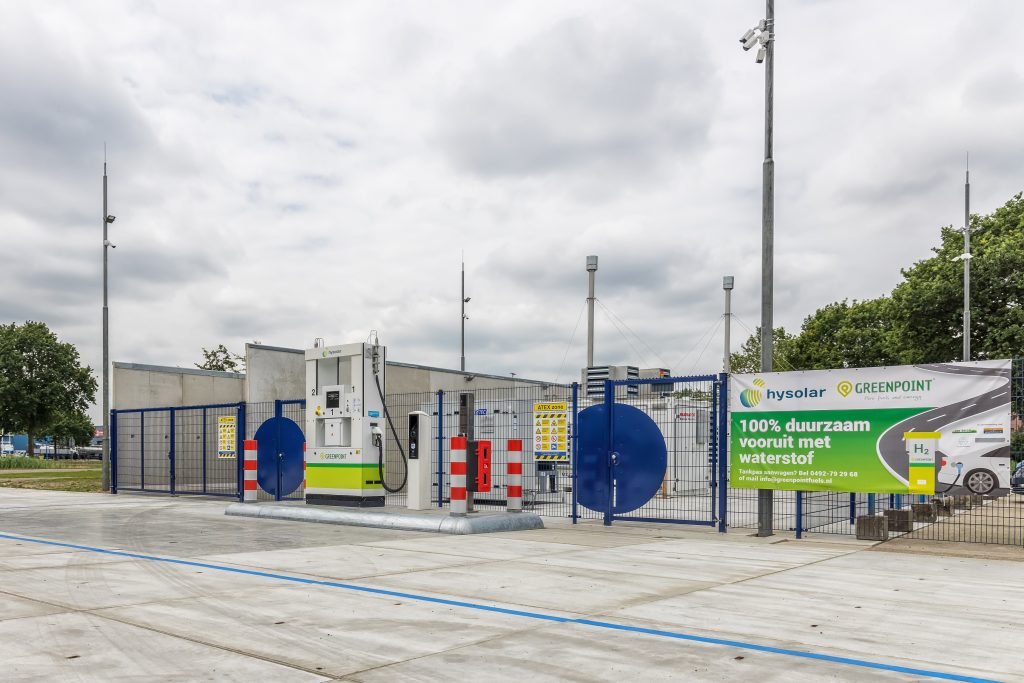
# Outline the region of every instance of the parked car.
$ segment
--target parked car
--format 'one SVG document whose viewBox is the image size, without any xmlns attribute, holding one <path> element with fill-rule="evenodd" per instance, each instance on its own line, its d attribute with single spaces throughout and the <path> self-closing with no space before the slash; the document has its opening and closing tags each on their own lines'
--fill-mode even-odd
<svg viewBox="0 0 1024 683">
<path fill-rule="evenodd" d="M 1024 494 L 1024 460 L 1018 463 L 1011 480 L 1011 492 L 1018 494 Z"/>
</svg>

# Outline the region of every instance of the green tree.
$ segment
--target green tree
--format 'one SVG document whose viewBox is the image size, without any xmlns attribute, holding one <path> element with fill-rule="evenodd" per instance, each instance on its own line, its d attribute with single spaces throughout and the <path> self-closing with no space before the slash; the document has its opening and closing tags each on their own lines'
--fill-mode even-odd
<svg viewBox="0 0 1024 683">
<path fill-rule="evenodd" d="M 972 359 L 1019 357 L 1024 351 L 1024 200 L 1019 193 L 990 215 L 971 217 L 971 341 Z M 963 233 L 951 227 L 941 229 L 941 244 L 932 250 L 936 254 L 902 271 L 904 279 L 893 291 L 892 298 L 896 335 L 899 339 L 899 363 L 962 361 L 963 297 L 963 261 L 956 258 L 963 252 Z"/>
<path fill-rule="evenodd" d="M 740 351 L 731 353 L 730 363 L 732 372 L 737 373 L 754 373 L 761 370 L 761 328 L 757 327 L 754 333 L 743 344 Z M 773 369 L 777 371 L 795 369 L 790 362 L 789 358 L 795 337 L 787 333 L 784 328 L 780 327 L 774 329 L 773 362 Z"/>
<path fill-rule="evenodd" d="M 95 433 L 95 427 L 89 415 L 81 411 L 73 412 L 59 415 L 50 426 L 49 432 L 56 443 L 79 446 L 84 446 L 90 443 Z"/>
<path fill-rule="evenodd" d="M 796 336 L 788 349 L 788 360 L 795 369 L 820 369 L 854 367 L 867 367 L 899 363 L 899 340 L 896 334 L 892 317 L 892 302 L 887 296 L 872 300 L 847 302 L 843 301 L 827 305 L 805 319 L 800 333 Z"/>
<path fill-rule="evenodd" d="M 211 350 L 202 347 L 203 362 L 194 365 L 200 369 L 233 372 L 244 372 L 244 357 L 230 352 L 222 343 L 215 348 Z"/>
<path fill-rule="evenodd" d="M 0 325 L 0 431 L 25 431 L 28 436 L 28 456 L 34 456 L 34 436 L 46 433 L 61 416 L 84 412 L 95 399 L 97 383 L 90 368 L 81 366 L 78 351 L 72 344 L 60 342 L 44 323 L 29 321 L 22 325 Z"/>
</svg>

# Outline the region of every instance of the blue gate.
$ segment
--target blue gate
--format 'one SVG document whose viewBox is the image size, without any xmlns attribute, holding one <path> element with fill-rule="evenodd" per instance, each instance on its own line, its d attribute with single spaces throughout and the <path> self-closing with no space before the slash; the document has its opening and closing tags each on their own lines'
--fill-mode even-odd
<svg viewBox="0 0 1024 683">
<path fill-rule="evenodd" d="M 724 533 L 726 526 L 727 500 L 727 374 L 683 377 L 667 377 L 606 381 L 601 399 L 583 400 L 579 412 L 573 474 L 576 490 L 573 519 L 577 518 L 576 504 L 601 514 L 606 525 L 616 521 L 660 522 L 715 526 Z"/>
<path fill-rule="evenodd" d="M 176 407 L 112 410 L 111 415 L 111 491 L 139 491 L 183 495 L 198 495 L 239 497 L 243 442 L 245 438 L 246 410 L 245 402 Z"/>
<path fill-rule="evenodd" d="M 257 478 L 260 494 L 268 494 L 278 501 L 286 499 L 302 499 L 304 495 L 303 485 L 305 477 L 304 466 L 305 438 L 302 425 L 296 423 L 303 421 L 304 399 L 292 400 L 275 400 L 274 405 L 274 416 L 262 422 L 253 437 L 257 442 Z M 289 408 L 299 408 L 298 414 L 285 415 Z"/>
<path fill-rule="evenodd" d="M 304 492 L 304 399 L 258 403 L 236 403 L 111 410 L 111 492 L 130 491 L 176 495 L 203 495 L 241 498 L 244 441 L 248 438 L 258 439 L 258 500 L 302 499 Z"/>
</svg>

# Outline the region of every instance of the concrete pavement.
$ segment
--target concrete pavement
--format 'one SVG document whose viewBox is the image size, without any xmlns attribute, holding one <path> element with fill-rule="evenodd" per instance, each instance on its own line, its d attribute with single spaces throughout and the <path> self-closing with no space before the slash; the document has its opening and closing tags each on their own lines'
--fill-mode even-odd
<svg viewBox="0 0 1024 683">
<path fill-rule="evenodd" d="M 1024 589 L 1020 561 L 865 551 L 869 545 L 848 540 L 796 542 L 664 525 L 549 525 L 549 529 L 488 535 L 461 536 L 226 517 L 222 500 L 2 490 L 0 499 L 0 593 L 0 654 L 4 680 L 105 680 L 136 677 L 163 680 L 273 680 L 424 681 L 470 679 L 551 681 L 648 680 L 1024 680 L 1018 640 L 1024 629 Z"/>
</svg>

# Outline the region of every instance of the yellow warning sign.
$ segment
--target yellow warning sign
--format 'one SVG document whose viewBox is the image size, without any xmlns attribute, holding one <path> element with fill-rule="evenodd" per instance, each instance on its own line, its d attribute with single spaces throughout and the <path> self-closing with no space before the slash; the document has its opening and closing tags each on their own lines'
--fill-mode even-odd
<svg viewBox="0 0 1024 683">
<path fill-rule="evenodd" d="M 231 458 L 236 457 L 237 439 L 237 418 L 234 416 L 218 416 L 218 458 Z"/>
<path fill-rule="evenodd" d="M 569 462 L 570 458 L 569 451 L 569 435 L 568 402 L 535 402 L 534 407 L 534 442 L 533 446 L 534 456 L 536 460 Z"/>
</svg>

